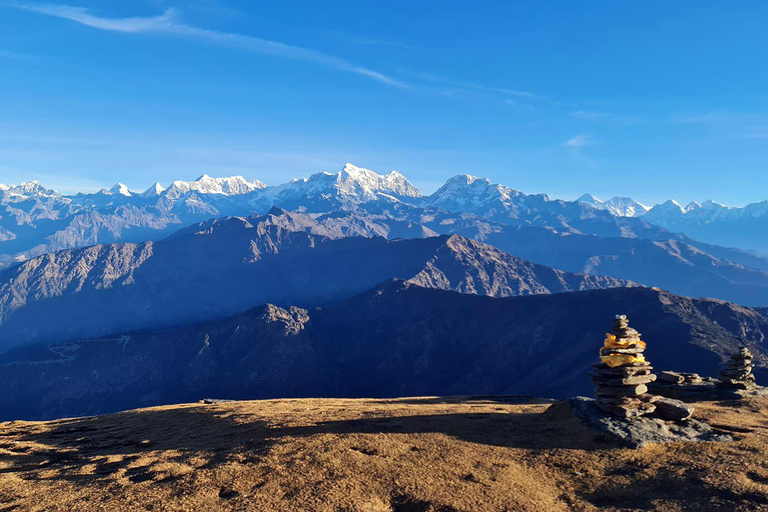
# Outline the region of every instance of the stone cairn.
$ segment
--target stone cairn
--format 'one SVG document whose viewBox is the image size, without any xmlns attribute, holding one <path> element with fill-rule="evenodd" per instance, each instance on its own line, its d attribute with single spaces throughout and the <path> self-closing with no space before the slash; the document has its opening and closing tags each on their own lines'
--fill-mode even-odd
<svg viewBox="0 0 768 512">
<path fill-rule="evenodd" d="M 753 356 L 747 347 L 741 347 L 739 351 L 731 356 L 725 367 L 718 375 L 718 387 L 734 389 L 748 389 L 755 386 L 755 376 L 751 373 L 753 366 L 752 362 Z"/>
<path fill-rule="evenodd" d="M 628 325 L 628 318 L 624 315 L 616 315 L 612 332 L 607 334 L 604 344 L 600 351 L 600 363 L 593 365 L 594 369 L 590 375 L 596 386 L 597 406 L 604 411 L 625 418 L 632 418 L 652 413 L 657 409 L 655 404 L 661 397 L 647 394 L 647 384 L 656 380 L 649 362 L 644 357 L 645 343 L 640 340 L 640 333 Z"/>
</svg>

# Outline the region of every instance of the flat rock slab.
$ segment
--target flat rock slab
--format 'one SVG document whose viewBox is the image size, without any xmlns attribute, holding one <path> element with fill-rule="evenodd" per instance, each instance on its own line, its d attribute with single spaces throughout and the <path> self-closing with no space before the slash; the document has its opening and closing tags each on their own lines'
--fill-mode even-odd
<svg viewBox="0 0 768 512">
<path fill-rule="evenodd" d="M 568 400 L 574 416 L 582 420 L 589 428 L 605 434 L 614 439 L 621 445 L 631 448 L 640 448 L 650 444 L 686 441 L 733 441 L 732 437 L 715 430 L 706 423 L 693 419 L 678 423 L 645 416 L 631 419 L 620 418 L 599 409 L 594 399 L 586 397 L 575 397 Z"/>
<path fill-rule="evenodd" d="M 733 389 L 718 387 L 716 382 L 704 382 L 697 384 L 674 384 L 662 382 L 658 381 L 649 384 L 648 387 L 650 393 L 691 402 L 710 400 L 737 400 L 748 397 L 768 397 L 768 388 L 762 386 L 756 385 L 748 389 Z"/>
</svg>

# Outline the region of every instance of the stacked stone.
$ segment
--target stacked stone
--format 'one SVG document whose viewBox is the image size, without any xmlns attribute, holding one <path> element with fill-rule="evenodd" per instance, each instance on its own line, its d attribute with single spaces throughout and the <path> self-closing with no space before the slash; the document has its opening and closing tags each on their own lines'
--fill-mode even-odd
<svg viewBox="0 0 768 512">
<path fill-rule="evenodd" d="M 652 413 L 657 407 L 652 403 L 660 398 L 647 394 L 647 384 L 656 380 L 656 376 L 651 373 L 652 368 L 643 355 L 646 346 L 640 339 L 640 333 L 628 325 L 628 318 L 624 315 L 617 315 L 614 320 L 614 329 L 606 336 L 605 345 L 600 352 L 601 363 L 593 365 L 592 379 L 596 386 L 597 406 L 604 411 L 625 418 L 632 418 Z"/>
<path fill-rule="evenodd" d="M 718 375 L 718 387 L 737 389 L 747 389 L 755 386 L 755 376 L 751 373 L 753 366 L 752 362 L 753 356 L 747 347 L 741 347 L 738 353 L 731 356 L 725 367 Z"/>
</svg>

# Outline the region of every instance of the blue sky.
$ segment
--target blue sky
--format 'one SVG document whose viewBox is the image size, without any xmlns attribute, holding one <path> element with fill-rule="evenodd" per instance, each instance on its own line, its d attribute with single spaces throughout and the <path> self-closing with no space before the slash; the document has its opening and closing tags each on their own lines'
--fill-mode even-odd
<svg viewBox="0 0 768 512">
<path fill-rule="evenodd" d="M 768 4 L 761 2 L 600 2 L 303 1 L 257 2 L 238 0 L 123 0 L 46 3 L 0 0 L 0 183 L 36 179 L 61 191 L 94 190 L 121 180 L 136 189 L 208 173 L 214 175 L 240 174 L 274 184 L 322 170 L 337 170 L 347 161 L 382 172 L 398 169 L 427 193 L 458 172 L 481 175 L 521 190 L 571 199 L 587 191 L 599 196 L 628 195 L 651 204 L 673 197 L 681 201 L 712 199 L 735 206 L 768 198 L 768 30 Z"/>
</svg>

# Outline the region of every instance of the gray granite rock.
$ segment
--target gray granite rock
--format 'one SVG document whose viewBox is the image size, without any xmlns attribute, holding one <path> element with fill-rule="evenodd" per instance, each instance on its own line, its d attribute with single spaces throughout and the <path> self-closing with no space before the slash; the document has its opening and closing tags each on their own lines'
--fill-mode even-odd
<svg viewBox="0 0 768 512">
<path fill-rule="evenodd" d="M 639 448 L 656 443 L 665 443 L 685 441 L 732 441 L 732 437 L 714 429 L 702 421 L 691 419 L 681 423 L 671 422 L 647 416 L 635 417 L 631 419 L 621 418 L 601 410 L 594 399 L 586 397 L 575 397 L 568 400 L 574 416 L 582 420 L 586 426 L 596 431 L 607 435 L 621 445 L 631 448 Z"/>
<path fill-rule="evenodd" d="M 649 390 L 645 384 L 637 384 L 639 385 L 625 386 L 599 386 L 594 393 L 599 396 L 637 396 L 645 393 Z"/>
<path fill-rule="evenodd" d="M 663 371 L 658 374 L 658 380 L 664 382 L 676 384 L 682 384 L 686 379 L 680 374 L 676 372 L 670 371 Z"/>
<path fill-rule="evenodd" d="M 689 419 L 693 414 L 694 408 L 679 400 L 663 397 L 654 402 L 656 415 L 666 420 L 677 421 L 684 421 Z"/>
</svg>

